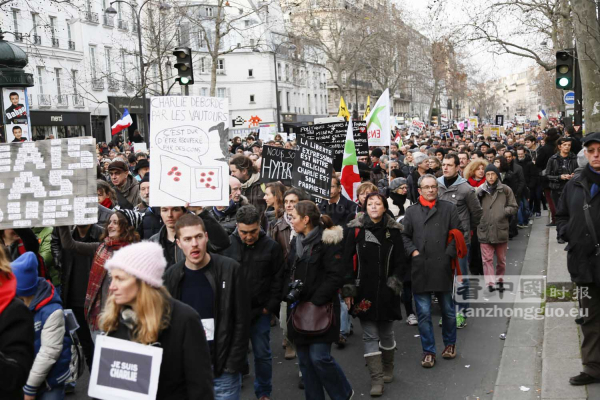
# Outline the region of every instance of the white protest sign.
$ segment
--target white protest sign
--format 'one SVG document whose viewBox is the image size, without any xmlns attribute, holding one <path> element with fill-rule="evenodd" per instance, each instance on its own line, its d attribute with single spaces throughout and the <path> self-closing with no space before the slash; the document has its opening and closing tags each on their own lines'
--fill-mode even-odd
<svg viewBox="0 0 600 400">
<path fill-rule="evenodd" d="M 196 96 L 163 96 L 151 98 L 151 116 L 150 147 L 152 156 L 150 162 L 151 177 L 150 182 L 150 206 L 183 206 L 187 203 L 196 206 L 225 206 L 229 204 L 228 165 L 227 161 L 229 154 L 227 147 L 230 120 L 227 99 Z"/>
<path fill-rule="evenodd" d="M 147 151 L 147 147 L 146 143 L 135 143 L 134 146 L 134 150 L 137 154 L 137 152 L 142 152 L 146 153 Z"/>
<path fill-rule="evenodd" d="M 89 397 L 105 400 L 152 400 L 156 399 L 163 349 L 158 347 L 144 345 L 128 341 L 100 335 L 96 338 L 93 362 L 88 391 Z"/>
</svg>

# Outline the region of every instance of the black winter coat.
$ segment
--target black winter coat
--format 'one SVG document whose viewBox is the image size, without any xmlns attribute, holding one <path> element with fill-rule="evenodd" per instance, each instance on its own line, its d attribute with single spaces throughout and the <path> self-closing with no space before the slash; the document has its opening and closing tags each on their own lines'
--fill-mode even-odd
<svg viewBox="0 0 600 400">
<path fill-rule="evenodd" d="M 509 168 L 502 183 L 510 187 L 514 194 L 518 202 L 522 199 L 522 195 L 527 187 L 523 170 L 519 164 L 514 160 L 509 166 Z"/>
<path fill-rule="evenodd" d="M 252 247 L 242 243 L 237 230 L 230 237 L 231 245 L 221 254 L 233 259 L 239 263 L 245 275 L 244 279 L 251 297 L 251 318 L 252 322 L 262 315 L 263 308 L 274 314 L 279 314 L 283 273 L 283 253 L 280 245 L 271 238 L 266 235 L 264 231 L 260 231 L 259 238 Z"/>
<path fill-rule="evenodd" d="M 160 215 L 160 207 L 148 207 L 144 213 L 143 217 L 142 222 L 138 228 L 138 232 L 142 240 L 149 240 L 153 236 L 159 232 L 163 225 L 162 219 Z"/>
<path fill-rule="evenodd" d="M 362 320 L 381 321 L 402 320 L 400 296 L 404 274 L 408 269 L 402 236 L 403 226 L 386 214 L 378 224 L 374 224 L 368 215 L 360 213 L 349 225 L 346 235 L 343 263 L 345 271 L 345 282 L 342 292 L 342 297 L 354 297 L 354 307 L 350 312 Z M 354 270 L 354 255 L 358 255 L 356 262 L 356 270 Z"/>
<path fill-rule="evenodd" d="M 210 253 L 212 261 L 210 267 L 206 271 L 206 275 L 212 287 L 214 295 L 215 332 L 213 346 L 212 363 L 215 376 L 219 376 L 225 371 L 233 373 L 243 371 L 247 363 L 246 359 L 250 334 L 250 299 L 247 293 L 247 286 L 240 266 L 236 261 L 221 255 Z M 181 300 L 181 286 L 184 275 L 185 259 L 168 268 L 164 276 L 164 285 L 175 299 Z"/>
<path fill-rule="evenodd" d="M 533 163 L 529 154 L 526 154 L 524 160 L 515 160 L 522 168 L 527 188 L 529 188 L 530 194 L 536 188 L 540 181 L 539 171 Z"/>
<path fill-rule="evenodd" d="M 169 326 L 159 333 L 157 346 L 162 348 L 163 352 L 158 385 L 157 399 L 166 400 L 189 400 L 204 399 L 209 400 L 214 399 L 213 384 L 213 374 L 211 368 L 209 349 L 203 327 L 197 312 L 190 307 L 171 298 L 171 310 Z M 130 341 L 130 330 L 120 321 L 117 330 L 110 332 L 108 336 Z"/>
<path fill-rule="evenodd" d="M 600 256 L 596 254 L 595 244 L 585 219 L 583 207 L 586 195 L 591 199 L 589 211 L 598 238 L 600 234 L 600 193 L 591 198 L 590 189 L 592 184 L 586 176 L 594 172 L 584 170 L 581 174 L 572 178 L 565 186 L 558 205 L 556 214 L 557 230 L 560 237 L 569 243 L 566 247 L 567 255 L 567 265 L 572 281 L 578 284 L 594 283 L 600 286 Z"/>
<path fill-rule="evenodd" d="M 456 245 L 453 241 L 447 245 L 449 231 L 453 229 L 461 230 L 461 223 L 456 206 L 450 202 L 442 200 L 437 200 L 434 207 L 430 209 L 418 203 L 407 208 L 403 223 L 404 229 L 402 233 L 407 257 L 411 257 L 411 277 L 413 293 L 438 292 L 450 292 L 453 287 L 453 274 L 450 261 L 457 256 Z M 419 255 L 415 257 L 410 256 L 415 250 L 419 251 Z"/>
<path fill-rule="evenodd" d="M 288 262 L 293 275 L 284 280 L 284 296 L 288 293 L 288 284 L 292 279 L 301 280 L 304 284 L 299 301 L 304 302 L 311 302 L 319 307 L 328 303 L 333 303 L 334 318 L 329 330 L 320 336 L 308 336 L 298 333 L 294 328 L 290 317 L 288 320 L 288 337 L 297 345 L 307 345 L 315 343 L 332 343 L 339 340 L 340 320 L 340 302 L 338 296 L 338 290 L 342 287 L 344 274 L 341 260 L 343 250 L 342 246 L 343 236 L 343 229 L 339 226 L 335 226 L 329 229 L 317 228 L 321 230 L 318 241 L 313 245 L 311 252 L 305 252 L 298 260 L 296 256 L 296 240 L 300 239 L 298 235 L 292 239 Z M 288 304 L 288 317 L 291 313 Z"/>
<path fill-rule="evenodd" d="M 551 190 L 561 193 L 567 182 L 568 181 L 560 179 L 560 175 L 565 174 L 572 174 L 578 168 L 577 157 L 571 152 L 565 159 L 557 153 L 552 156 L 549 160 L 544 174 L 548 182 L 548 185 Z"/>
<path fill-rule="evenodd" d="M 337 204 L 330 204 L 328 200 L 323 200 L 319 205 L 319 209 L 321 213 L 329 216 L 333 221 L 334 225 L 338 225 L 344 227 L 354 218 L 357 212 L 357 204 L 349 200 L 342 195 L 341 195 L 339 200 Z"/>
<path fill-rule="evenodd" d="M 23 400 L 24 394 L 22 389 L 26 382 L 35 357 L 34 348 L 34 323 L 32 314 L 22 301 L 14 297 L 0 314 L 0 374 L 2 382 L 0 386 L 0 399 L 7 400 Z"/>
<path fill-rule="evenodd" d="M 215 218 L 224 229 L 229 236 L 235 231 L 237 225 L 236 214 L 238 210 L 241 206 L 248 205 L 248 201 L 243 195 L 239 203 L 234 203 L 222 211 L 216 210 L 214 206 L 210 208 L 210 212 L 214 218 Z"/>
</svg>

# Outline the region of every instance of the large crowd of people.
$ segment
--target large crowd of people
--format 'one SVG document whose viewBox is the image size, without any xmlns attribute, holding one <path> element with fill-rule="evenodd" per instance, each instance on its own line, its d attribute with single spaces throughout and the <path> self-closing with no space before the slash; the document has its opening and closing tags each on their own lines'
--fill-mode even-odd
<svg viewBox="0 0 600 400">
<path fill-rule="evenodd" d="M 329 199 L 314 198 L 302 190 L 279 182 L 261 183 L 262 144 L 294 149 L 295 141 L 283 141 L 279 135 L 265 144 L 251 136 L 233 138 L 230 144 L 229 205 L 209 207 L 185 206 L 153 207 L 149 204 L 151 175 L 148 152 L 135 152 L 135 143 L 120 139 L 97 145 L 98 223 L 85 226 L 7 229 L 0 232 L 0 348 L 0 399 L 61 399 L 76 386 L 78 374 L 73 374 L 73 362 L 92 368 L 95 343 L 101 335 L 163 348 L 158 385 L 158 399 L 240 399 L 242 377 L 253 370 L 255 396 L 260 400 L 270 399 L 274 392 L 271 330 L 282 329 L 286 360 L 298 359 L 299 386 L 308 400 L 352 398 L 355 390 L 331 352 L 332 344 L 344 349 L 355 322 L 360 324 L 371 397 L 381 396 L 395 378 L 396 320 L 418 328 L 422 349 L 421 367 L 434 368 L 439 348 L 443 359 L 453 359 L 458 355 L 457 334 L 468 325 L 470 304 L 454 302 L 455 276 L 483 275 L 487 292 L 503 291 L 508 243 L 548 208 L 548 226 L 557 226 L 557 242 L 567 244 L 569 270 L 576 284 L 590 286 L 594 296 L 581 304 L 596 310 L 582 322 L 584 371 L 571 384 L 600 383 L 599 315 L 600 281 L 600 247 L 595 229 L 600 226 L 600 133 L 581 134 L 557 123 L 546 128 L 532 127 L 521 133 L 509 128 L 502 136 L 484 136 L 482 128 L 453 135 L 428 126 L 420 135 L 404 136 L 404 141 L 387 147 L 370 147 L 370 155 L 358 157 L 359 184 L 354 200 L 343 195 L 343 178 L 334 171 Z M 432 306 L 440 305 L 443 347 L 436 346 Z M 71 309 L 79 328 L 73 332 L 62 313 Z M 458 284 L 469 290 L 469 279 L 461 279 Z M 252 369 L 248 361 L 249 345 L 254 356 Z"/>
</svg>

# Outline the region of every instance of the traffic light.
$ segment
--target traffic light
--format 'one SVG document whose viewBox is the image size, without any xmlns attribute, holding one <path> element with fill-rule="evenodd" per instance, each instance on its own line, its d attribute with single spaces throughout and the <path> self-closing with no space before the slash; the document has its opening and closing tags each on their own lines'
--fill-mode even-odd
<svg viewBox="0 0 600 400">
<path fill-rule="evenodd" d="M 574 68 L 575 64 L 574 53 L 574 49 L 567 49 L 556 52 L 556 88 L 564 90 L 571 90 L 574 88 L 575 84 L 574 80 L 575 78 Z"/>
<path fill-rule="evenodd" d="M 186 47 L 181 47 L 175 49 L 173 53 L 177 60 L 174 66 L 178 72 L 178 76 L 176 80 L 180 85 L 185 86 L 190 85 L 194 83 L 193 73 L 192 50 Z"/>
</svg>

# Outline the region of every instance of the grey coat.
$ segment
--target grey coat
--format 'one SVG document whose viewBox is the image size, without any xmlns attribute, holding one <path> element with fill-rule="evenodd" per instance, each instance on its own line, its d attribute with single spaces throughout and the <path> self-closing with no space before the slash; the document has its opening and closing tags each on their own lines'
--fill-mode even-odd
<svg viewBox="0 0 600 400">
<path fill-rule="evenodd" d="M 447 292 L 453 289 L 453 276 L 451 260 L 457 256 L 456 246 L 454 241 L 447 245 L 449 233 L 452 229 L 461 229 L 461 223 L 456 206 L 450 202 L 443 200 L 437 200 L 432 210 L 417 203 L 407 208 L 403 221 L 404 229 L 402 233 L 406 255 L 411 258 L 411 271 L 412 289 L 413 293 L 436 292 Z M 418 256 L 410 257 L 415 250 L 419 252 Z"/>
<path fill-rule="evenodd" d="M 443 177 L 438 178 L 439 189 L 438 194 L 439 199 L 448 201 L 456 205 L 461 223 L 463 235 L 466 244 L 470 244 L 470 231 L 476 230 L 483 213 L 481 206 L 477 198 L 476 193 L 474 188 L 468 184 L 467 180 L 460 176 L 449 188 L 446 188 Z"/>
<path fill-rule="evenodd" d="M 518 206 L 515 197 L 511 188 L 499 182 L 496 189 L 492 195 L 487 182 L 477 188 L 477 195 L 480 200 L 483 211 L 483 216 L 478 227 L 477 235 L 480 243 L 490 244 L 505 243 L 509 241 L 509 217 L 516 214 L 518 210 Z"/>
</svg>

